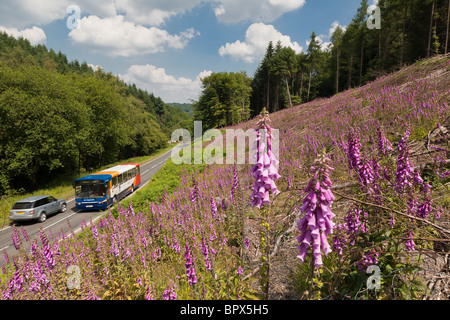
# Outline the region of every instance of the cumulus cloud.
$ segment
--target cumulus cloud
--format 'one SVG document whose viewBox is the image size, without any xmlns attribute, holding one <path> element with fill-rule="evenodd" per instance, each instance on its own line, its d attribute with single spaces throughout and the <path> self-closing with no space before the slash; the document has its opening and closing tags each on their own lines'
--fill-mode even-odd
<svg viewBox="0 0 450 320">
<path fill-rule="evenodd" d="M 339 27 L 343 29 L 345 31 L 347 27 L 348 26 L 344 26 L 340 25 L 338 21 L 334 21 L 328 31 L 328 35 L 322 34 L 316 36 L 317 40 L 322 51 L 327 51 L 331 49 L 332 45 L 331 41 L 330 40 L 333 34 L 336 30 Z M 306 42 L 306 46 L 309 46 L 310 41 L 309 38 Z"/>
<path fill-rule="evenodd" d="M 244 1 L 238 0 L 218 0 L 215 10 L 215 15 L 219 21 L 229 23 L 235 23 L 243 21 L 266 22 L 266 23 L 274 21 L 285 13 L 299 9 L 305 4 L 306 0 L 248 0 Z"/>
<path fill-rule="evenodd" d="M 347 27 L 348 26 L 344 26 L 340 25 L 339 21 L 334 21 L 331 26 L 329 30 L 329 34 L 328 37 L 331 38 L 332 34 L 335 32 L 338 27 L 339 27 L 345 31 L 346 31 Z"/>
<path fill-rule="evenodd" d="M 82 14 L 95 14 L 103 17 L 116 15 L 116 11 L 114 1 L 108 0 L 79 0 L 75 2 L 72 0 L 2 0 L 0 3 L 0 19 L 1 23 L 4 27 L 17 28 L 23 28 L 32 25 L 44 25 L 57 20 L 63 19 L 68 16 L 67 9 L 70 6 L 75 4 L 79 6 Z"/>
<path fill-rule="evenodd" d="M 4 32 L 9 35 L 12 36 L 17 39 L 19 38 L 23 38 L 29 40 L 32 45 L 43 44 L 45 44 L 46 40 L 46 35 L 44 31 L 42 29 L 35 26 L 31 28 L 28 28 L 23 30 L 19 30 L 15 28 L 7 28 L 0 26 L 0 32 Z"/>
<path fill-rule="evenodd" d="M 184 0 L 154 0 L 150 1 L 142 0 L 115 0 L 116 11 L 119 13 L 123 13 L 128 21 L 134 22 L 138 24 L 147 25 L 158 26 L 166 22 L 167 20 L 176 15 L 183 14 L 188 11 L 199 5 L 204 0 L 192 0 L 188 1 Z M 213 0 L 206 0 L 211 1 Z"/>
<path fill-rule="evenodd" d="M 148 64 L 144 65 L 134 65 L 130 66 L 125 74 L 119 76 L 122 80 L 130 84 L 134 83 L 138 87 L 149 92 L 154 92 L 166 102 L 176 102 L 183 103 L 198 99 L 201 89 L 202 84 L 201 79 L 211 74 L 211 71 L 204 70 L 197 75 L 195 79 L 191 79 L 183 77 L 177 77 L 168 74 L 164 68 L 159 68 L 153 65 Z"/>
<path fill-rule="evenodd" d="M 82 16 L 94 15 L 105 18 L 121 15 L 128 21 L 145 26 L 160 26 L 172 17 L 177 15 L 181 15 L 205 3 L 209 3 L 219 21 L 227 23 L 235 23 L 243 21 L 260 22 L 268 23 L 274 21 L 285 13 L 299 9 L 305 4 L 305 0 L 248 0 L 244 1 L 238 0 L 154 0 L 150 1 L 142 0 L 79 0 L 75 2 L 71 0 L 1 0 L 0 5 L 0 19 L 2 26 L 9 28 L 23 28 L 33 25 L 44 25 L 67 17 L 67 7 L 75 4 L 79 6 Z"/>
<path fill-rule="evenodd" d="M 192 28 L 180 33 L 179 35 L 171 35 L 166 31 L 153 27 L 147 28 L 124 20 L 123 16 L 120 15 L 102 19 L 96 16 L 83 17 L 80 22 L 80 28 L 72 30 L 69 34 L 73 44 L 87 47 L 91 50 L 101 52 L 111 56 L 122 56 L 127 57 L 132 55 L 147 54 L 165 51 L 166 48 L 181 49 L 185 47 L 190 39 L 198 35 Z"/>
<path fill-rule="evenodd" d="M 218 20 L 222 22 L 233 23 L 244 21 L 265 22 L 271 22 L 278 18 L 283 14 L 287 12 L 299 9 L 305 4 L 305 0 L 248 0 L 244 1 L 240 0 L 155 0 L 151 1 L 137 0 L 116 0 L 115 3 L 117 12 L 123 12 L 128 20 L 140 24 L 158 26 L 162 24 L 173 16 L 183 14 L 189 11 L 203 3 L 210 3 Z"/>
<path fill-rule="evenodd" d="M 1 25 L 7 28 L 16 28 L 20 29 L 32 25 L 43 25 L 62 18 L 66 15 L 66 10 L 67 6 L 64 1 L 54 0 L 5 0 L 0 2 L 0 21 Z"/>
<path fill-rule="evenodd" d="M 291 41 L 290 37 L 281 33 L 272 26 L 261 23 L 254 23 L 250 25 L 246 32 L 245 39 L 242 43 L 239 39 L 233 43 L 227 43 L 219 48 L 219 54 L 222 56 L 228 55 L 237 60 L 241 60 L 248 63 L 252 63 L 261 59 L 264 55 L 268 45 L 269 41 L 272 41 L 275 45 L 279 40 L 283 46 L 289 46 L 297 53 L 303 52 L 303 48 L 296 42 Z"/>
</svg>

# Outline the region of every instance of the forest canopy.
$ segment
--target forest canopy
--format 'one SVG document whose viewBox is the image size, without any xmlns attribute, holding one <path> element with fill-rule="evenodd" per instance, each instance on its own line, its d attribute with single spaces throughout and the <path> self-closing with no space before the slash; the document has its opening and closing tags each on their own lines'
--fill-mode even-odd
<svg viewBox="0 0 450 320">
<path fill-rule="evenodd" d="M 377 5 L 380 9 L 380 29 L 368 27 L 368 18 L 372 15 L 368 12 L 369 0 L 362 0 L 352 21 L 345 27 L 337 26 L 330 38 L 328 47 L 323 48 L 321 39 L 312 31 L 307 49 L 297 55 L 291 48 L 283 48 L 280 43 L 268 43 L 266 52 L 255 73 L 252 81 L 251 114 L 256 116 L 265 107 L 272 112 L 313 100 L 320 97 L 328 97 L 353 87 L 360 86 L 399 69 L 418 60 L 438 54 L 448 54 L 449 37 L 450 1 L 446 0 L 379 0 Z"/>
<path fill-rule="evenodd" d="M 192 120 L 189 115 L 179 109 L 168 106 L 159 98 L 132 85 L 126 84 L 111 73 L 105 73 L 101 68 L 95 71 L 84 62 L 80 64 L 77 60 L 69 62 L 64 54 L 55 52 L 42 45 L 32 46 L 26 39 L 15 39 L 0 32 L 0 194 L 17 190 L 30 190 L 44 184 L 59 175 L 68 175 L 76 173 L 81 167 L 87 170 L 92 170 L 107 164 L 132 157 L 147 155 L 166 146 L 173 130 L 181 127 L 192 128 Z"/>
</svg>

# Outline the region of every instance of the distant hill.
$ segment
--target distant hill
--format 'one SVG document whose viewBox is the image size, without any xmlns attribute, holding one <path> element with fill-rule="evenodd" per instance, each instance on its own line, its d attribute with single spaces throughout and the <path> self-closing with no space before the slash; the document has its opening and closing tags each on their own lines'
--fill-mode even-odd
<svg viewBox="0 0 450 320">
<path fill-rule="evenodd" d="M 69 175 L 77 172 L 80 167 L 91 170 L 106 164 L 133 157 L 147 155 L 166 146 L 174 129 L 181 128 L 191 129 L 193 120 L 186 112 L 166 104 L 158 97 L 131 84 L 127 84 L 110 72 L 99 69 L 95 71 L 85 62 L 74 60 L 69 62 L 65 54 L 47 48 L 43 45 L 32 46 L 28 40 L 22 38 L 16 39 L 0 31 L 0 194 L 24 188 L 30 190 L 49 181 L 59 175 Z"/>
<path fill-rule="evenodd" d="M 181 110 L 185 112 L 192 117 L 193 115 L 193 105 L 189 103 L 167 103 L 168 106 L 174 107 Z"/>
</svg>

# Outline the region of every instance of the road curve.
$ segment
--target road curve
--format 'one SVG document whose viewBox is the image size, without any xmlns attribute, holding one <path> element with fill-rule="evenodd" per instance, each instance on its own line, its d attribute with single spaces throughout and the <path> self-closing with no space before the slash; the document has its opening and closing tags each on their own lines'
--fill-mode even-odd
<svg viewBox="0 0 450 320">
<path fill-rule="evenodd" d="M 66 212 L 49 216 L 42 224 L 37 221 L 21 222 L 12 222 L 6 227 L 0 230 L 0 260 L 0 266 L 5 265 L 5 258 L 3 252 L 7 253 L 10 259 L 18 253 L 13 244 L 12 237 L 14 225 L 22 240 L 23 238 L 21 227 L 27 232 L 29 239 L 33 239 L 39 236 L 40 227 L 44 230 L 49 239 L 54 239 L 62 230 L 66 235 L 70 235 L 70 229 L 76 233 L 80 230 L 83 222 L 89 224 L 91 220 L 94 221 L 103 215 L 108 211 L 78 211 L 75 207 L 75 198 L 67 199 L 67 208 Z M 170 158 L 172 149 L 157 158 L 141 165 L 141 184 L 140 188 L 143 188 L 149 182 L 151 178 L 167 161 Z M 29 251 L 29 244 L 22 241 L 26 251 Z M 179 148 L 178 144 L 175 148 Z"/>
</svg>

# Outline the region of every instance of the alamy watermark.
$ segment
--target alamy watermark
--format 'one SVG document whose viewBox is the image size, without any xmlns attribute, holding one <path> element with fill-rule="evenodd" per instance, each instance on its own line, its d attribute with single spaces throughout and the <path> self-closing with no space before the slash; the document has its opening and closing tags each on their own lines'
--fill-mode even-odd
<svg viewBox="0 0 450 320">
<path fill-rule="evenodd" d="M 367 289 L 372 290 L 379 290 L 381 287 L 381 275 L 380 268 L 376 265 L 371 265 L 367 268 L 366 273 L 368 274 L 372 274 L 367 280 L 366 285 L 367 283 Z"/>
<path fill-rule="evenodd" d="M 367 12 L 369 16 L 366 23 L 367 27 L 372 30 L 373 29 L 381 29 L 381 9 L 376 5 L 372 5 L 368 7 Z"/>
<path fill-rule="evenodd" d="M 200 164 L 204 163 L 209 164 L 227 164 L 246 164 L 247 145 L 246 141 L 248 138 L 249 144 L 248 160 L 250 164 L 256 164 L 257 160 L 256 153 L 256 149 L 253 145 L 257 137 L 257 133 L 255 129 L 249 129 L 245 131 L 241 129 L 225 129 L 225 136 L 219 129 L 212 129 L 205 131 L 202 135 L 202 121 L 194 121 L 194 132 L 193 149 L 191 135 L 189 131 L 185 129 L 178 129 L 173 132 L 171 136 L 171 141 L 177 141 L 182 140 L 182 149 L 173 148 L 171 154 L 171 159 L 174 164 L 191 164 L 192 160 L 192 151 L 194 164 Z M 261 154 L 267 152 L 268 143 L 271 143 L 271 151 L 276 158 L 279 159 L 279 129 L 272 129 L 270 135 L 270 142 L 265 130 L 259 129 L 260 138 L 259 142 L 260 144 L 259 150 Z M 204 141 L 211 142 L 203 149 L 202 145 Z M 224 146 L 224 135 L 226 140 L 226 146 Z M 235 147 L 235 140 L 236 142 L 236 150 Z"/>
<path fill-rule="evenodd" d="M 66 24 L 67 28 L 71 30 L 76 29 L 80 29 L 81 25 L 80 21 L 81 17 L 81 10 L 79 6 L 77 5 L 71 5 L 67 7 L 66 13 L 71 15 L 66 19 Z"/>
<path fill-rule="evenodd" d="M 66 284 L 68 289 L 70 290 L 75 289 L 80 289 L 81 285 L 81 274 L 79 266 L 75 265 L 71 265 L 67 268 L 66 273 L 70 275 L 67 280 Z"/>
</svg>

